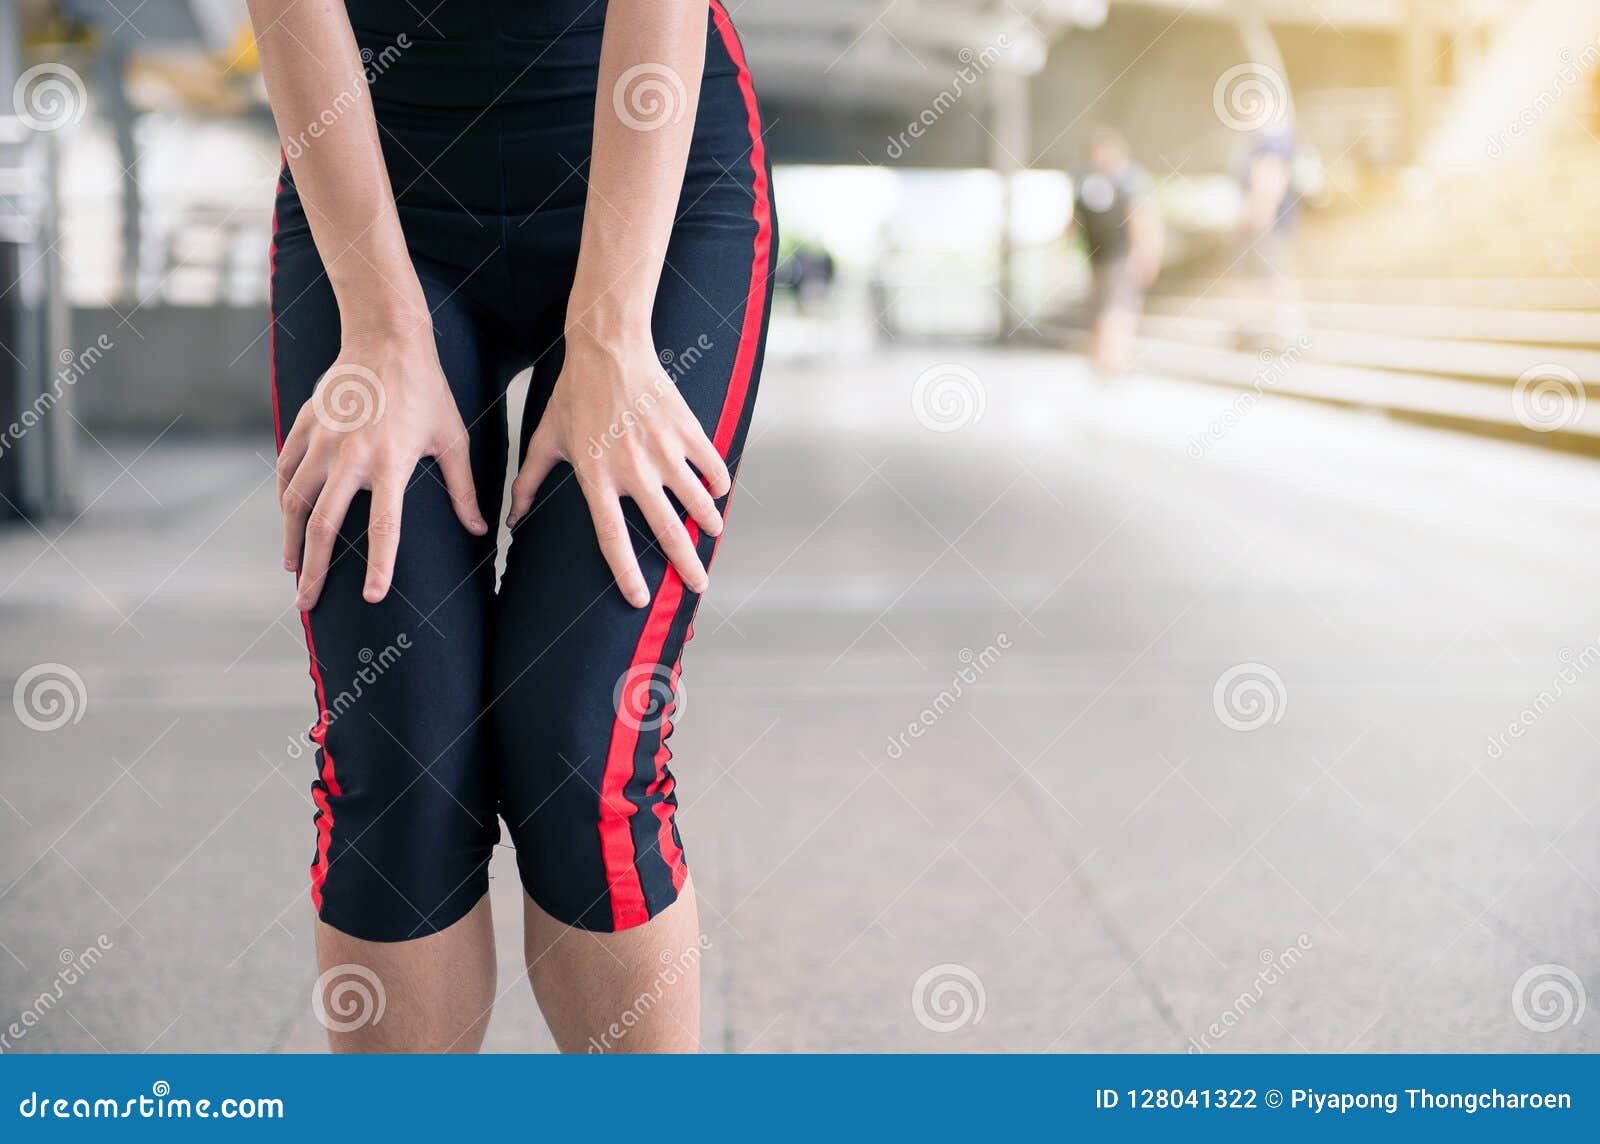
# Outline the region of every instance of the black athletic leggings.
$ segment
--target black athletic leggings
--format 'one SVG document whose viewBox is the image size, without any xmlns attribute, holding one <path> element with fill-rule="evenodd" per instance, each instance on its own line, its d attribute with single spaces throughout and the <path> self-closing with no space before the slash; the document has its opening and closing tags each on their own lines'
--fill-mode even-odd
<svg viewBox="0 0 1600 1144">
<path fill-rule="evenodd" d="M 504 817 L 528 894 L 558 921 L 598 931 L 622 930 L 648 920 L 676 899 L 686 875 L 667 745 L 680 659 L 698 601 L 667 562 L 633 503 L 624 503 L 652 603 L 635 610 L 616 589 L 570 466 L 557 466 L 516 531 L 497 593 L 494 537 L 474 538 L 459 525 L 433 461 L 420 464 L 408 488 L 392 592 L 376 606 L 362 601 L 369 498 L 359 495 L 346 518 L 319 604 L 303 617 L 317 702 L 313 901 L 322 920 L 362 940 L 419 938 L 456 922 L 487 892 L 487 866 Z M 534 371 L 519 434 L 524 453 L 563 363 L 562 325 L 580 246 L 605 3 L 585 0 L 455 0 L 415 7 L 390 0 L 348 0 L 404 232 L 430 307 L 440 359 L 470 435 L 475 482 L 486 519 L 499 520 L 507 456 L 506 384 L 523 368 Z M 707 57 L 687 171 L 653 313 L 653 337 L 666 371 L 734 472 L 749 425 L 763 353 L 776 234 L 759 111 L 741 47 L 721 3 L 710 0 Z M 340 349 L 339 312 L 286 164 L 276 202 L 272 272 L 274 404 L 279 441 Z M 648 90 L 604 94 L 644 124 L 660 110 Z M 707 565 L 716 542 L 685 521 Z M 671 77 L 656 76 L 658 97 L 672 99 Z"/>
</svg>

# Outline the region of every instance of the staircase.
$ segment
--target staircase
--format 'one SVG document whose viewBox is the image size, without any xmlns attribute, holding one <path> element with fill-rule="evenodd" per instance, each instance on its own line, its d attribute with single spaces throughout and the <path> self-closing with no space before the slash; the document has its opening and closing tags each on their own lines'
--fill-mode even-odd
<svg viewBox="0 0 1600 1144">
<path fill-rule="evenodd" d="M 1295 240 L 1294 260 L 1306 329 L 1298 343 L 1262 352 L 1239 333 L 1261 323 L 1260 284 L 1223 272 L 1233 253 L 1160 284 L 1141 327 L 1141 369 L 1334 403 L 1375 408 L 1409 418 L 1600 455 L 1600 212 L 1594 211 L 1594 189 L 1600 185 L 1600 143 L 1564 135 L 1533 150 L 1515 151 L 1467 176 L 1431 184 L 1414 176 L 1385 180 L 1308 217 Z"/>
</svg>

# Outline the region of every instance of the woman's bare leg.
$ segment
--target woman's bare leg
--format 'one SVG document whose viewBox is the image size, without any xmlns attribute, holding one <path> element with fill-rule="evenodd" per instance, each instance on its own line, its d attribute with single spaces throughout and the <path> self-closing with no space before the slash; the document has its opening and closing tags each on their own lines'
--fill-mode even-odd
<svg viewBox="0 0 1600 1144">
<path fill-rule="evenodd" d="M 318 1016 L 329 1029 L 330 1048 L 335 1052 L 475 1052 L 481 1047 L 495 995 L 496 966 L 489 898 L 486 894 L 460 921 L 432 935 L 405 942 L 367 942 L 352 937 L 318 920 L 315 940 L 320 970 Z"/>
<path fill-rule="evenodd" d="M 525 957 L 537 1001 L 561 1052 L 696 1052 L 700 1046 L 700 941 L 697 906 L 692 881 L 686 879 L 678 900 L 647 923 L 618 933 L 596 933 L 562 925 L 525 896 Z"/>
</svg>

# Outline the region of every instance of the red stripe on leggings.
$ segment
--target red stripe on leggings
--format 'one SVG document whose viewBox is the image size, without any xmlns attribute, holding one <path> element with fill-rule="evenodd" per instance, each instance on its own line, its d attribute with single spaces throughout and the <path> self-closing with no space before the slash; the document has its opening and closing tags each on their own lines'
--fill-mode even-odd
<svg viewBox="0 0 1600 1144">
<path fill-rule="evenodd" d="M 269 355 L 274 428 L 277 450 L 281 452 L 283 440 L 278 402 L 278 393 L 276 379 L 275 332 L 276 318 L 272 295 L 276 268 L 277 247 L 279 220 L 275 201 L 272 219 L 271 242 L 269 250 Z M 282 193 L 284 182 L 281 165 L 274 198 Z M 287 159 L 280 151 L 282 164 L 286 165 Z"/>
<path fill-rule="evenodd" d="M 328 795 L 338 796 L 341 792 L 335 773 L 333 760 L 325 742 L 329 716 L 324 686 L 315 649 L 308 613 L 301 612 L 319 717 L 309 736 L 321 751 L 322 761 L 319 777 L 327 791 L 314 787 L 313 800 L 318 810 L 316 859 L 311 868 L 311 897 L 315 909 L 320 913 L 322 906 L 322 891 L 328 869 L 333 817 Z M 280 453 L 283 443 L 276 371 L 275 334 L 276 315 L 271 295 L 276 270 L 278 218 L 275 206 L 272 222 L 272 239 L 269 251 L 269 369 L 276 445 Z M 277 192 L 282 192 L 284 178 L 280 175 Z"/>
<path fill-rule="evenodd" d="M 752 376 L 762 328 L 770 257 L 771 220 L 766 159 L 754 86 L 741 45 L 721 0 L 710 0 L 712 15 L 725 47 L 738 70 L 738 81 L 747 111 L 747 121 L 751 142 L 750 161 L 754 202 L 752 212 L 757 228 L 745 317 L 730 387 L 713 438 L 719 453 L 726 457 L 734 438 Z"/>
<path fill-rule="evenodd" d="M 669 698 L 663 709 L 659 743 L 655 758 L 655 779 L 649 787 L 650 792 L 659 797 L 653 808 L 659 822 L 659 846 L 663 859 L 670 869 L 674 890 L 680 890 L 687 875 L 687 868 L 671 827 L 672 805 L 666 800 L 672 795 L 675 784 L 665 766 L 672 756 L 667 741 L 672 731 L 671 715 L 676 707 L 676 697 L 682 659 L 681 651 L 669 677 Z M 685 642 L 692 637 L 692 622 L 685 634 Z"/>
<path fill-rule="evenodd" d="M 744 319 L 730 383 L 712 440 L 721 456 L 728 457 L 751 385 L 764 317 L 767 280 L 770 272 L 771 216 L 765 153 L 754 87 L 740 42 L 720 0 L 710 0 L 712 19 L 738 74 L 738 82 L 746 107 L 751 146 L 753 217 L 756 224 L 751 274 Z M 619 717 L 614 726 L 602 782 L 600 836 L 611 901 L 614 926 L 618 931 L 648 921 L 649 914 L 638 872 L 630 822 L 637 809 L 626 796 L 626 782 L 632 776 L 640 731 Z M 635 650 L 629 670 L 658 663 L 685 589 L 678 572 L 669 563 Z M 662 857 L 670 865 L 674 887 L 680 889 L 687 874 L 680 850 L 673 838 L 666 803 L 656 803 Z M 651 790 L 670 794 L 671 781 L 665 774 L 670 706 L 664 710 L 661 739 L 655 758 L 656 778 Z M 691 543 L 699 542 L 699 529 L 692 519 L 685 522 Z M 674 695 L 681 663 L 681 650 L 670 677 Z"/>
<path fill-rule="evenodd" d="M 637 865 L 630 823 L 638 808 L 627 797 L 626 784 L 633 775 L 641 727 L 619 713 L 614 725 L 601 787 L 599 831 L 615 929 L 620 931 L 650 920 Z M 630 674 L 640 666 L 658 663 L 684 591 L 683 582 L 670 564 L 650 609 L 628 670 Z M 624 693 L 619 704 L 625 710 L 630 710 L 631 697 Z"/>
<path fill-rule="evenodd" d="M 337 796 L 342 793 L 336 777 L 332 756 L 326 744 L 326 732 L 330 720 L 324 685 L 315 650 L 308 613 L 302 611 L 301 616 L 306 638 L 318 710 L 318 720 L 310 734 L 311 741 L 321 750 L 322 764 L 319 775 L 325 789 L 313 788 L 313 800 L 321 815 L 317 821 L 318 833 L 316 859 L 311 870 L 311 895 L 314 907 L 320 913 L 322 906 L 322 891 L 329 865 L 329 853 L 334 818 L 328 796 Z"/>
</svg>

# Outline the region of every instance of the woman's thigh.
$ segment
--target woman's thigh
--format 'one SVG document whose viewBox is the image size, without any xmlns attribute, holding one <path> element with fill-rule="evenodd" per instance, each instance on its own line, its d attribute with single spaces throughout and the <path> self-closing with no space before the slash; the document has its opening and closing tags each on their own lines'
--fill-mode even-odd
<svg viewBox="0 0 1600 1144">
<path fill-rule="evenodd" d="M 489 618 L 493 597 L 494 539 L 473 537 L 458 523 L 434 461 L 419 463 L 405 496 L 399 549 L 391 592 L 377 605 L 362 601 L 369 497 L 357 495 L 342 526 L 318 606 L 300 617 L 308 646 L 316 705 L 315 846 L 311 873 L 313 902 L 322 920 L 359 939 L 389 941 L 423 936 L 456 922 L 485 892 L 487 862 L 498 833 L 484 719 Z M 280 223 L 273 259 L 273 390 L 280 442 L 340 351 L 339 315 L 331 289 L 292 195 L 280 198 Z M 506 448 L 500 364 L 493 343 L 460 294 L 424 275 L 441 361 L 472 437 L 472 455 L 481 508 L 493 520 L 498 513 Z M 381 384 L 359 378 L 344 400 L 367 403 L 366 414 L 381 417 Z"/>
<path fill-rule="evenodd" d="M 515 533 L 499 598 L 491 677 L 503 814 L 515 841 L 523 884 L 537 905 L 563 923 L 597 931 L 623 930 L 645 922 L 675 901 L 686 877 L 667 742 L 676 710 L 680 660 L 699 600 L 667 562 L 637 507 L 623 502 L 639 562 L 652 593 L 650 605 L 636 610 L 621 597 L 599 549 L 587 504 L 568 464 L 553 470 Z M 774 238 L 763 158 L 760 181 L 748 165 L 741 184 L 710 188 L 675 228 L 653 313 L 653 334 L 664 370 L 735 473 L 754 406 L 768 315 Z M 522 427 L 524 448 L 561 368 L 562 346 L 555 338 L 539 358 Z M 685 519 L 690 536 L 708 567 L 718 543 Z M 649 407 L 629 412 L 647 418 Z"/>
</svg>

